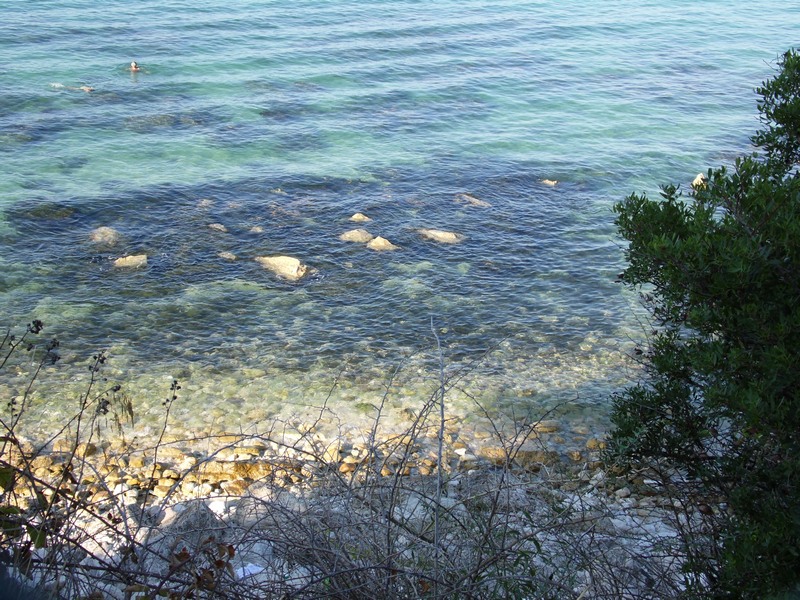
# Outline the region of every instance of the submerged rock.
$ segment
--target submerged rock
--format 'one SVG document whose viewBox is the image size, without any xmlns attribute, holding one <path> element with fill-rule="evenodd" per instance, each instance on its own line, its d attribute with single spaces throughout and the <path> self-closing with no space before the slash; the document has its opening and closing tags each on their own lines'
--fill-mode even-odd
<svg viewBox="0 0 800 600">
<path fill-rule="evenodd" d="M 18 211 L 14 211 L 24 218 L 42 220 L 62 220 L 72 218 L 76 211 L 74 207 L 54 202 L 45 202 L 37 205 L 31 208 Z"/>
<path fill-rule="evenodd" d="M 490 203 L 480 199 L 468 193 L 461 193 L 456 195 L 455 200 L 457 203 L 466 204 L 472 206 L 484 208 L 493 206 Z"/>
<path fill-rule="evenodd" d="M 103 226 L 95 229 L 91 232 L 89 237 L 91 242 L 102 245 L 109 246 L 115 246 L 121 239 L 121 234 L 116 229 L 109 227 Z"/>
<path fill-rule="evenodd" d="M 212 223 L 207 226 L 212 230 L 224 233 L 228 232 L 228 229 L 223 224 L 217 223 Z"/>
<path fill-rule="evenodd" d="M 360 213 L 356 213 L 350 217 L 349 221 L 360 222 L 368 222 L 372 220 L 372 219 L 365 215 L 359 212 Z"/>
<path fill-rule="evenodd" d="M 169 128 L 173 129 L 195 127 L 204 124 L 201 120 L 190 114 L 155 114 L 150 115 L 130 117 L 125 119 L 124 126 L 128 129 L 139 132 L 145 132 L 155 130 L 161 128 Z"/>
<path fill-rule="evenodd" d="M 560 423 L 556 420 L 541 420 L 534 424 L 534 430 L 539 433 L 552 433 L 557 431 L 560 427 Z"/>
<path fill-rule="evenodd" d="M 342 241 L 350 242 L 367 243 L 373 240 L 374 236 L 364 229 L 354 229 L 341 234 L 338 238 Z"/>
<path fill-rule="evenodd" d="M 256 257 L 255 260 L 264 267 L 280 277 L 293 281 L 299 280 L 309 272 L 309 267 L 296 258 L 287 256 L 274 256 L 272 257 Z"/>
<path fill-rule="evenodd" d="M 515 462 L 523 469 L 536 472 L 540 470 L 542 466 L 552 466 L 558 464 L 560 460 L 559 454 L 555 451 L 537 450 L 525 450 L 519 449 L 515 456 Z"/>
<path fill-rule="evenodd" d="M 114 266 L 120 268 L 139 268 L 147 265 L 147 257 L 146 253 L 141 255 L 133 255 L 117 258 L 114 262 Z"/>
<path fill-rule="evenodd" d="M 227 251 L 222 251 L 217 255 L 221 258 L 231 261 L 236 261 L 237 257 L 234 253 Z"/>
<path fill-rule="evenodd" d="M 427 239 L 442 243 L 454 244 L 459 243 L 465 239 L 465 236 L 454 232 L 432 229 L 418 229 L 418 233 Z"/>
<path fill-rule="evenodd" d="M 399 246 L 394 245 L 388 240 L 380 236 L 377 236 L 368 243 L 367 247 L 373 250 L 380 251 L 390 251 L 399 249 Z"/>
</svg>

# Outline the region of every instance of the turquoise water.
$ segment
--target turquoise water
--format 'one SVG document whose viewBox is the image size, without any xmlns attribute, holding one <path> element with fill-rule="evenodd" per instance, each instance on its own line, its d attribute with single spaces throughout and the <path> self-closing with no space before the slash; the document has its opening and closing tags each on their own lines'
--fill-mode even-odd
<svg viewBox="0 0 800 600">
<path fill-rule="evenodd" d="M 187 427 L 237 428 L 327 401 L 331 411 L 347 423 L 381 400 L 389 374 L 402 367 L 389 395 L 393 409 L 418 408 L 436 378 L 434 323 L 451 373 L 466 367 L 470 375 L 451 394 L 454 410 L 474 411 L 473 399 L 500 411 L 542 411 L 566 401 L 576 418 L 602 428 L 610 392 L 633 376 L 624 354 L 641 329 L 634 300 L 613 282 L 624 262 L 610 207 L 631 191 L 657 192 L 659 183 L 689 183 L 696 174 L 748 150 L 748 138 L 758 124 L 753 88 L 773 73 L 776 56 L 800 41 L 800 6 L 782 1 L 449 1 L 220 2 L 222 1 L 0 1 L 0 316 L 11 325 L 39 317 L 63 342 L 65 363 L 108 347 L 111 358 L 106 374 L 121 381 L 146 415 L 157 416 L 172 377 L 180 378 L 184 389 L 178 413 Z M 294 255 L 315 271 L 299 282 L 284 281 L 260 267 L 255 256 Z M 401 249 L 381 253 L 337 237 L 359 226 L 390 240 Z M 448 229 L 465 237 L 458 245 L 439 244 L 420 237 L 418 228 Z M 111 247 L 91 242 L 90 233 L 100 226 L 116 228 L 122 239 Z M 148 265 L 136 270 L 114 268 L 114 258 L 147 253 Z M 44 425 L 59 420 L 61 400 L 40 405 Z M 364 225 L 348 221 L 358 211 L 373 219 Z M 137 74 L 126 69 L 132 59 L 144 66 Z M 462 193 L 480 199 L 480 206 L 463 201 Z M 2 393 L 16 393 L 13 380 Z"/>
</svg>

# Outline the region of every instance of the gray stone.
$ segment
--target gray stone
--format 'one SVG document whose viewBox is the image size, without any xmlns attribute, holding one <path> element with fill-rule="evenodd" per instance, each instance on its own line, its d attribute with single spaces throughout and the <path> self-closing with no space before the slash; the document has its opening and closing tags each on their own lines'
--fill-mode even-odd
<svg viewBox="0 0 800 600">
<path fill-rule="evenodd" d="M 627 487 L 622 488 L 615 491 L 615 496 L 620 499 L 625 498 L 629 498 L 632 494 L 631 490 Z"/>
<path fill-rule="evenodd" d="M 169 520 L 165 519 L 162 525 L 162 532 L 167 545 L 173 548 L 183 545 L 190 549 L 199 549 L 209 538 L 219 541 L 225 539 L 228 527 L 206 504 L 203 500 L 194 500 L 186 503 L 183 510 L 179 513 L 175 512 Z"/>
</svg>

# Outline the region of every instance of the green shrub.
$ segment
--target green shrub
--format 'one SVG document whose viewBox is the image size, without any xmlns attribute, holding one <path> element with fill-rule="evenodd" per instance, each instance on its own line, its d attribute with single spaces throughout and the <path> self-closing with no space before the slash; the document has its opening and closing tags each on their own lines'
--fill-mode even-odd
<svg viewBox="0 0 800 600">
<path fill-rule="evenodd" d="M 638 350 L 646 373 L 641 382 L 614 396 L 611 456 L 620 461 L 644 462 L 666 473 L 688 503 L 705 510 L 704 547 L 697 538 L 687 539 L 687 567 L 697 575 L 696 594 L 703 596 L 763 598 L 791 593 L 800 582 L 800 358 L 800 148 L 800 54 L 793 49 L 780 58 L 778 74 L 757 90 L 763 129 L 752 138 L 760 152 L 738 159 L 732 169 L 714 169 L 685 196 L 674 186 L 664 187 L 660 201 L 633 194 L 615 207 L 620 234 L 630 243 L 625 253 L 629 264 L 619 279 L 638 291 L 653 320 L 649 347 Z"/>
</svg>

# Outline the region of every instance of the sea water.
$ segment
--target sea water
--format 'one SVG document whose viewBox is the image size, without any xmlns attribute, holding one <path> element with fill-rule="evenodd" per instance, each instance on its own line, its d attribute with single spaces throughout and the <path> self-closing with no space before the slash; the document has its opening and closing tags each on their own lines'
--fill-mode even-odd
<svg viewBox="0 0 800 600">
<path fill-rule="evenodd" d="M 65 421 L 90 381 L 86 360 L 103 347 L 110 357 L 103 373 L 134 402 L 143 432 L 158 425 L 173 377 L 182 385 L 172 413 L 187 430 L 254 430 L 313 406 L 343 425 L 374 417 L 378 409 L 416 415 L 445 379 L 447 409 L 467 422 L 471 413 L 542 417 L 552 410 L 593 430 L 606 427 L 610 394 L 638 376 L 627 355 L 649 328 L 634 296 L 614 282 L 624 265 L 623 242 L 616 237 L 611 206 L 633 191 L 657 195 L 660 183 L 689 184 L 696 174 L 750 151 L 749 137 L 758 126 L 754 87 L 775 73 L 777 56 L 800 41 L 800 4 L 783 0 L 703 1 L 398 0 L 260 1 L 0 0 L 0 314 L 4 326 L 20 326 L 36 317 L 62 342 L 62 365 L 42 373 L 29 409 L 42 433 Z M 290 255 L 310 266 L 310 274 L 296 283 L 276 277 L 253 259 Z M 400 247 L 383 253 L 338 238 L 358 226 Z M 25 392 L 25 367 L 5 370 L 3 403 Z M 462 242 L 443 245 L 420 236 L 422 227 L 456 232 Z M 121 237 L 113 246 L 91 242 L 92 230 L 112 226 Z M 115 258 L 146 253 L 146 268 L 116 269 Z M 348 219 L 360 211 L 372 220 L 358 225 Z"/>
</svg>

